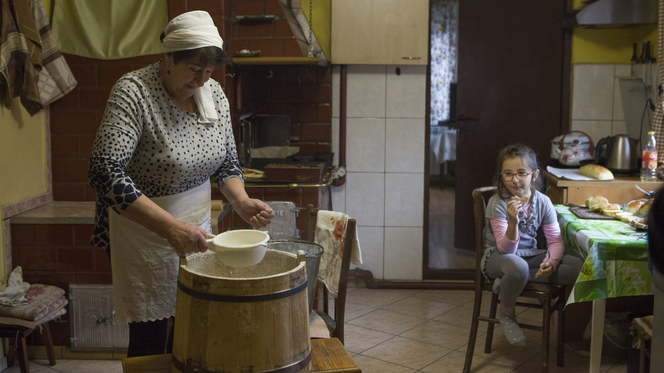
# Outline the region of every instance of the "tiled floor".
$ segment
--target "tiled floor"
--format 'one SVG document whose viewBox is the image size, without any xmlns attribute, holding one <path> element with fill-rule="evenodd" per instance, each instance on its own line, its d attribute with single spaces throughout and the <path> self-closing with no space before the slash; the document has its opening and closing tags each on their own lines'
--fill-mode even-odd
<svg viewBox="0 0 664 373">
<path fill-rule="evenodd" d="M 461 372 L 464 362 L 473 303 L 472 291 L 448 290 L 374 290 L 361 287 L 349 289 L 347 299 L 346 347 L 364 373 Z M 525 347 L 510 346 L 503 337 L 501 329 L 497 327 L 493 341 L 493 351 L 490 355 L 483 352 L 485 323 L 480 323 L 473 364 L 472 372 L 488 372 L 495 373 L 508 372 L 529 373 L 539 372 L 541 333 L 525 330 L 528 341 Z M 43 366 L 48 362 L 39 360 L 30 362 L 30 370 L 34 373 L 87 373 L 91 372 L 122 373 L 121 361 L 79 360 L 58 360 L 55 367 Z M 570 347 L 566 347 L 564 369 L 555 365 L 555 349 L 551 352 L 549 372 L 587 372 L 589 368 L 589 359 L 580 355 Z M 627 371 L 626 361 L 603 357 L 601 371 L 607 373 L 623 373 Z M 520 312 L 518 319 L 533 322 L 542 318 L 534 310 Z M 18 364 L 4 372 L 15 373 L 19 372 Z M 490 298 L 486 297 L 482 304 L 488 306 Z"/>
</svg>

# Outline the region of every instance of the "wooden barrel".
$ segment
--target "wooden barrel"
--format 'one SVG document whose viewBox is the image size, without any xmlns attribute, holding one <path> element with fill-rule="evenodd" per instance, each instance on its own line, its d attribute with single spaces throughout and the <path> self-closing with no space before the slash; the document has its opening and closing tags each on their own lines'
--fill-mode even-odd
<svg viewBox="0 0 664 373">
<path fill-rule="evenodd" d="M 311 349 L 309 333 L 309 318 L 307 292 L 306 257 L 303 251 L 297 255 L 268 249 L 263 260 L 255 266 L 240 268 L 226 267 L 213 252 L 194 254 L 181 261 L 179 273 L 171 373 L 211 372 L 238 373 L 250 372 L 291 373 L 308 373 L 311 368 Z"/>
</svg>

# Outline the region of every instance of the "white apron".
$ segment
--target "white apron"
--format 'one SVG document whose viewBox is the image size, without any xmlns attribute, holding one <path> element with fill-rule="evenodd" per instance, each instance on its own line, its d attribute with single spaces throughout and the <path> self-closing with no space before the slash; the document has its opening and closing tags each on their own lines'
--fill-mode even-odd
<svg viewBox="0 0 664 373">
<path fill-rule="evenodd" d="M 154 321 L 175 316 L 179 256 L 164 238 L 136 223 L 135 223 L 109 209 L 109 219 L 112 269 L 116 317 L 120 322 L 139 322 Z M 181 221 L 197 225 L 211 233 L 211 193 L 209 181 L 191 190 L 174 195 L 151 198 L 153 202 Z"/>
</svg>

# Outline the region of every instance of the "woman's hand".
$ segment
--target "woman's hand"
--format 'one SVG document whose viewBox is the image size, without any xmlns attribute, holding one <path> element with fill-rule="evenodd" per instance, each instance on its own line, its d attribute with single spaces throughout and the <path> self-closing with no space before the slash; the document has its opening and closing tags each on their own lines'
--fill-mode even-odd
<svg viewBox="0 0 664 373">
<path fill-rule="evenodd" d="M 207 251 L 207 243 L 206 238 L 215 237 L 198 226 L 180 221 L 176 221 L 167 232 L 166 238 L 171 246 L 172 246 L 181 257 L 189 253 L 203 252 Z"/>
<path fill-rule="evenodd" d="M 274 218 L 274 212 L 267 204 L 260 200 L 251 198 L 248 198 L 236 204 L 239 206 L 234 206 L 235 209 L 244 221 L 250 224 L 257 229 L 262 228 L 270 224 L 272 218 Z"/>
</svg>

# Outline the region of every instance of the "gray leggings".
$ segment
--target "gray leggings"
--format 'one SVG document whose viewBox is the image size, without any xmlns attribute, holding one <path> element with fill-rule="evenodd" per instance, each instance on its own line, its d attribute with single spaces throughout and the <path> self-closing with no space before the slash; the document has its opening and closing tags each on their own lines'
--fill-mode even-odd
<svg viewBox="0 0 664 373">
<path fill-rule="evenodd" d="M 527 282 L 545 283 L 555 285 L 574 284 L 584 263 L 583 259 L 570 255 L 564 255 L 556 270 L 551 276 L 535 278 L 535 274 L 539 270 L 539 266 L 544 260 L 546 253 L 531 257 L 524 258 L 513 254 L 502 254 L 497 251 L 491 254 L 487 260 L 485 270 L 487 275 L 492 278 L 501 278 L 500 287 L 500 300 L 503 307 L 509 310 L 514 308 L 519 295 L 523 290 Z"/>
</svg>

